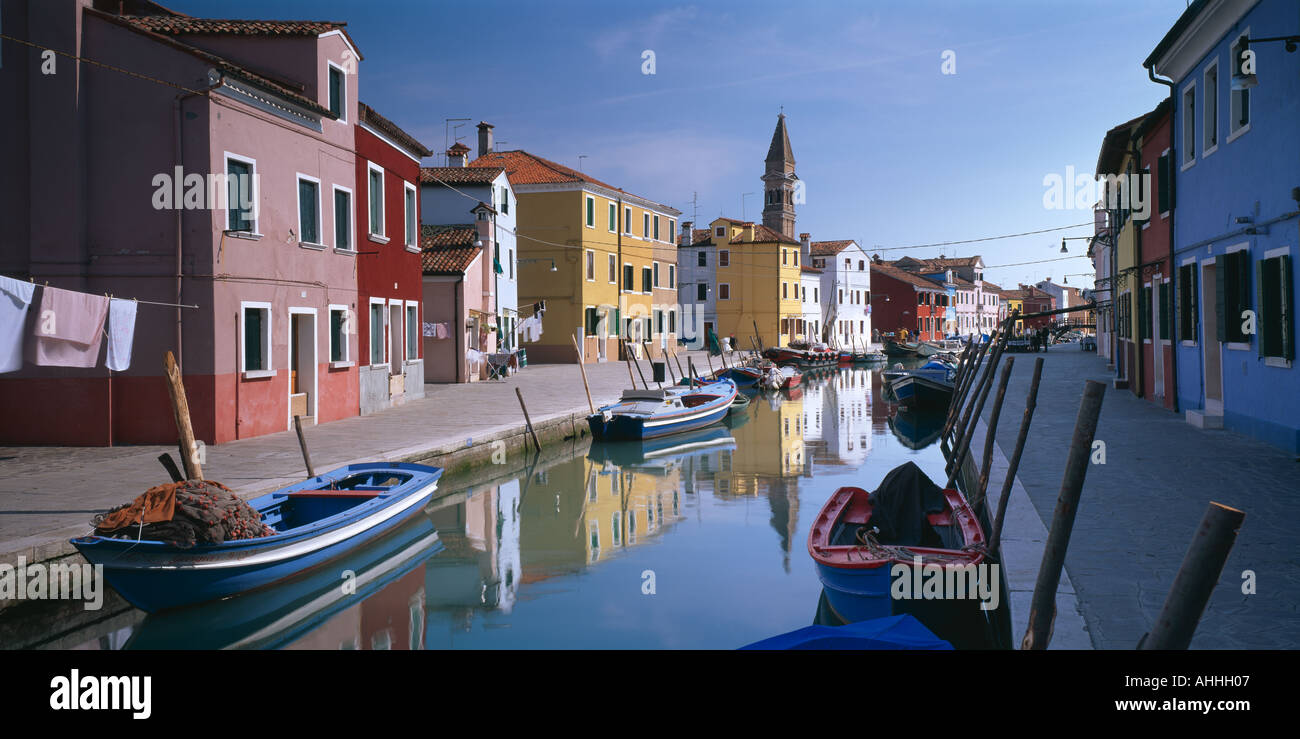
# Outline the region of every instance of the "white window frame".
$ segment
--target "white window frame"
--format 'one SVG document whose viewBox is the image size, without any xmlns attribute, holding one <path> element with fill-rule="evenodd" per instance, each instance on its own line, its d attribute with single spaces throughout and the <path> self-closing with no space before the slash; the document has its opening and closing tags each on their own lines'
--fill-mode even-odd
<svg viewBox="0 0 1300 739">
<path fill-rule="evenodd" d="M 645 240 L 651 240 L 650 231 L 650 214 L 647 212 L 643 212 L 643 231 L 642 238 Z"/>
<path fill-rule="evenodd" d="M 675 270 L 676 264 L 668 264 L 668 289 L 676 289 L 677 287 Z"/>
<path fill-rule="evenodd" d="M 253 205 L 251 217 L 252 225 L 252 230 L 248 232 L 229 230 L 231 204 L 229 200 L 229 191 L 223 196 L 226 203 L 221 228 L 224 233 L 232 235 L 250 238 L 261 238 L 263 234 L 259 233 L 260 209 L 260 193 L 256 159 L 227 151 L 223 151 L 223 173 L 228 179 L 229 173 L 228 161 L 232 160 L 250 165 L 250 175 L 253 192 Z"/>
<path fill-rule="evenodd" d="M 719 283 L 718 287 L 719 287 L 717 300 L 731 300 L 730 293 L 730 283 Z M 725 287 L 727 295 L 723 298 L 723 287 Z"/>
<path fill-rule="evenodd" d="M 311 336 L 313 361 L 319 365 L 320 359 L 318 352 L 319 320 L 317 308 L 311 307 L 300 307 L 290 306 L 287 311 L 288 319 L 288 334 L 286 344 L 286 368 L 291 374 L 293 365 L 293 343 L 291 339 L 294 317 L 298 315 L 308 315 L 312 317 L 313 335 Z M 314 419 L 318 418 L 319 388 L 319 374 L 313 367 L 312 376 L 312 387 L 307 393 L 310 400 L 309 415 Z M 286 428 L 291 427 L 293 422 L 292 409 L 290 404 L 287 408 Z M 292 377 L 287 388 L 286 402 L 292 394 Z"/>
<path fill-rule="evenodd" d="M 1219 71 L 1218 56 L 1206 65 L 1202 73 L 1203 91 L 1201 103 L 1201 114 L 1202 122 L 1201 143 L 1202 147 L 1201 158 L 1205 158 L 1217 151 L 1222 135 L 1219 125 L 1220 110 L 1219 105 Z M 1211 131 L 1211 120 L 1213 124 L 1214 142 L 1212 145 L 1207 141 Z M 1210 78 L 1211 72 L 1214 76 L 1212 87 Z"/>
<path fill-rule="evenodd" d="M 335 242 L 334 249 L 337 253 L 355 254 L 357 250 L 355 243 L 355 195 L 351 189 L 334 183 L 331 187 L 331 212 L 334 213 L 335 192 L 342 191 L 348 194 L 348 227 L 346 231 L 349 239 L 347 247 L 340 247 L 337 243 L 337 221 L 336 216 L 333 220 Z"/>
<path fill-rule="evenodd" d="M 632 220 L 632 207 L 624 206 L 624 234 L 631 236 L 632 232 L 631 224 Z"/>
<path fill-rule="evenodd" d="M 369 341 L 365 350 L 368 368 L 380 368 L 391 369 L 390 344 L 388 335 L 391 330 L 388 306 L 389 301 L 383 298 L 371 297 L 368 302 L 367 321 L 368 327 Z M 371 322 L 371 314 L 375 305 L 381 306 L 382 323 L 380 329 L 384 335 L 381 341 L 383 362 L 374 363 L 370 347 L 374 340 L 375 328 Z"/>
<path fill-rule="evenodd" d="M 350 342 L 347 337 L 352 334 L 352 314 L 349 306 L 336 304 L 329 304 L 327 308 L 330 322 L 326 327 L 327 337 L 327 360 L 331 369 L 339 369 L 353 366 L 354 362 L 351 357 Z M 342 359 L 333 361 L 334 347 L 332 325 L 333 316 L 334 312 L 342 312 L 344 316 L 343 328 Z"/>
<path fill-rule="evenodd" d="M 618 219 L 617 214 L 617 204 L 612 201 L 607 202 L 608 210 L 608 215 L 613 224 L 613 228 L 607 228 L 608 232 L 613 234 L 617 232 Z"/>
<path fill-rule="evenodd" d="M 590 195 L 584 195 L 584 201 L 583 220 L 585 228 L 595 228 L 595 206 L 594 197 Z M 590 213 L 590 218 L 587 217 Z"/>
<path fill-rule="evenodd" d="M 347 70 L 343 66 L 332 61 L 327 60 L 327 68 L 339 70 L 342 74 L 340 114 L 338 119 L 338 123 L 344 124 L 348 123 L 348 75 Z M 330 87 L 329 82 L 329 76 L 327 71 L 326 90 L 326 109 L 330 109 L 329 100 Z"/>
<path fill-rule="evenodd" d="M 584 279 L 588 282 L 595 282 L 595 251 L 587 248 L 584 252 L 583 265 Z"/>
<path fill-rule="evenodd" d="M 718 250 L 717 259 L 717 267 L 730 267 L 730 250 L 728 249 Z M 724 260 L 724 254 L 726 264 L 723 264 Z"/>
<path fill-rule="evenodd" d="M 420 305 L 419 301 L 406 300 L 404 310 L 404 329 L 403 342 L 406 354 L 406 363 L 419 362 L 420 341 L 422 334 Z M 414 308 L 416 330 L 414 347 L 410 343 L 411 337 L 411 308 Z"/>
<path fill-rule="evenodd" d="M 324 220 L 322 209 L 322 199 L 323 187 L 320 178 L 298 172 L 295 178 L 295 200 L 297 207 L 298 242 L 301 247 L 319 250 L 325 249 L 327 245 L 323 242 Z M 303 239 L 303 231 L 300 183 L 305 180 L 314 183 L 316 187 L 317 204 L 316 211 L 317 222 L 316 226 L 317 236 L 322 241 L 308 242 Z"/>
<path fill-rule="evenodd" d="M 275 376 L 276 372 L 274 368 L 272 349 L 273 323 L 272 306 L 271 302 L 249 301 L 240 301 L 240 323 L 239 327 L 240 339 L 240 361 L 239 368 L 243 379 L 255 379 Z M 245 330 L 246 325 L 245 314 L 249 309 L 264 311 L 263 327 L 264 331 L 263 351 L 266 367 L 259 369 L 247 369 L 246 345 Z"/>
<path fill-rule="evenodd" d="M 385 195 L 386 173 L 383 167 L 372 162 L 367 162 L 367 231 L 371 239 L 385 244 L 389 242 L 386 232 L 386 199 Z M 371 223 L 371 209 L 370 204 L 374 189 L 370 175 L 376 172 L 380 174 L 380 186 L 378 190 L 379 204 L 379 228 L 377 232 L 372 228 L 375 224 Z"/>
<path fill-rule="evenodd" d="M 657 261 L 652 261 L 652 279 L 651 281 L 652 289 L 656 289 L 660 287 L 660 263 Z"/>
<path fill-rule="evenodd" d="M 1182 123 L 1180 130 L 1181 136 L 1180 146 L 1182 162 L 1180 162 L 1180 171 L 1185 171 L 1196 164 L 1197 158 L 1197 153 L 1194 147 L 1189 153 L 1187 143 L 1190 129 L 1191 140 L 1199 147 L 1200 141 L 1196 134 L 1195 120 L 1197 80 L 1193 79 L 1179 94 L 1179 113 Z M 1189 94 L 1193 96 L 1191 116 L 1192 120 L 1188 122 L 1187 98 Z"/>
<path fill-rule="evenodd" d="M 420 228 L 419 217 L 419 196 L 417 186 L 403 180 L 404 233 L 406 249 L 413 252 L 418 252 L 419 232 Z M 409 229 L 411 233 L 405 233 Z"/>
<path fill-rule="evenodd" d="M 607 254 L 607 261 L 611 277 L 608 284 L 617 285 L 618 281 L 618 264 L 617 257 L 614 253 Z"/>
<path fill-rule="evenodd" d="M 1231 89 L 1231 82 L 1229 82 L 1228 116 L 1229 124 L 1229 133 L 1225 140 L 1226 143 L 1230 143 L 1250 130 L 1253 123 L 1253 107 L 1250 102 L 1253 95 L 1246 94 L 1246 109 L 1250 120 L 1245 126 L 1237 126 L 1235 121 L 1240 117 L 1234 114 L 1234 99 L 1240 100 L 1242 91 L 1235 91 Z M 1236 66 L 1236 55 L 1232 49 L 1244 38 L 1249 38 L 1250 28 L 1246 27 L 1235 40 L 1229 43 L 1229 56 L 1230 62 L 1228 66 L 1230 73 Z"/>
</svg>

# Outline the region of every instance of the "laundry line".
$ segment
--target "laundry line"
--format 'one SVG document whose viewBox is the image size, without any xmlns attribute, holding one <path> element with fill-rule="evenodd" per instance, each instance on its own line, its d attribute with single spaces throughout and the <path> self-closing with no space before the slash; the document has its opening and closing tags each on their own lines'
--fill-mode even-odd
<svg viewBox="0 0 1300 739">
<path fill-rule="evenodd" d="M 140 304 L 152 305 L 165 307 L 195 309 L 199 309 L 200 305 L 183 304 L 164 302 L 144 300 L 136 298 L 125 298 L 113 295 L 112 293 L 104 293 L 104 296 L 111 299 L 130 300 Z M 43 285 L 35 282 L 35 280 L 29 277 L 27 281 L 40 287 L 50 287 L 48 280 L 44 281 Z M 83 291 L 70 291 L 68 292 L 83 292 Z"/>
</svg>

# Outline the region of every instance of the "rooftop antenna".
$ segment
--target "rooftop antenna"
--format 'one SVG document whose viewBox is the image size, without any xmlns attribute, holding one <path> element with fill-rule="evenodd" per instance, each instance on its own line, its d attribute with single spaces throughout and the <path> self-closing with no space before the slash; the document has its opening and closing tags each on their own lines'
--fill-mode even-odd
<svg viewBox="0 0 1300 739">
<path fill-rule="evenodd" d="M 698 223 L 698 192 L 693 192 L 692 205 L 692 217 L 694 223 Z"/>
<path fill-rule="evenodd" d="M 755 194 L 754 192 L 742 193 L 742 221 L 747 221 L 745 202 L 745 198 Z"/>
<path fill-rule="evenodd" d="M 583 168 L 583 164 L 582 160 L 589 157 L 587 155 L 578 155 L 579 165 L 579 171 L 584 172 Z"/>
</svg>

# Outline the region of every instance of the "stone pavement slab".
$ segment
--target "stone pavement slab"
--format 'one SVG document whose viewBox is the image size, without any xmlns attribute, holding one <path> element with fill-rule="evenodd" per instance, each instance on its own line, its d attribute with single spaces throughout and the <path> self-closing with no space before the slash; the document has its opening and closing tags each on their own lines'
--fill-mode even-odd
<svg viewBox="0 0 1300 739">
<path fill-rule="evenodd" d="M 1294 524 L 1300 520 L 1300 463 L 1286 452 L 1230 431 L 1197 429 L 1177 415 L 1113 386 L 1104 359 L 1066 344 L 1045 354 L 1017 356 L 996 435 L 997 445 L 1010 455 L 1016 440 L 1035 357 L 1045 358 L 1037 407 L 1017 477 L 1041 523 L 1050 525 L 1085 381 L 1091 379 L 1107 383 L 1096 439 L 1105 442 L 1105 464 L 1090 465 L 1066 558 L 1066 571 L 1075 590 L 1091 642 L 1096 648 L 1133 649 L 1155 620 L 1208 504 L 1213 500 L 1246 511 L 1246 518 L 1192 643 L 1193 648 L 1228 649 L 1300 649 L 1300 540 Z M 1254 571 L 1257 587 L 1255 595 L 1242 593 L 1243 572 Z M 1008 517 L 1023 507 L 1023 500 L 1012 497 Z M 986 422 L 992 407 L 991 397 L 983 413 Z"/>
</svg>

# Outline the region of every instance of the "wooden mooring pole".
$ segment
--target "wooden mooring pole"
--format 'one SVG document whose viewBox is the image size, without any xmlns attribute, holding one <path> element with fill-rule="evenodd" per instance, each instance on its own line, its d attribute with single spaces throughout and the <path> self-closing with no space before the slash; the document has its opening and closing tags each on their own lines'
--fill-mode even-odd
<svg viewBox="0 0 1300 739">
<path fill-rule="evenodd" d="M 1095 435 L 1105 387 L 1104 383 L 1088 380 L 1085 387 L 1067 460 L 1064 476 L 1031 602 L 1028 627 L 1021 644 L 1021 650 L 1045 650 L 1050 642 L 1056 613 L 1055 604 L 1056 594 L 1082 489 L 1090 462 L 1091 448 Z"/>
<path fill-rule="evenodd" d="M 576 337 L 571 337 L 574 345 L 577 362 L 580 370 L 585 392 L 589 403 L 590 414 L 595 414 L 594 406 L 585 370 L 584 358 Z"/>
<path fill-rule="evenodd" d="M 301 452 L 309 478 L 316 477 L 302 428 L 301 420 L 301 416 L 295 415 L 293 418 L 295 430 L 299 443 Z"/>
<path fill-rule="evenodd" d="M 540 443 L 533 427 L 520 389 L 516 387 L 516 393 L 524 415 L 527 429 L 533 441 L 536 451 L 540 453 L 541 449 Z"/>
<path fill-rule="evenodd" d="M 989 480 L 992 452 L 996 433 L 1010 375 L 1015 361 L 1015 357 L 1008 357 L 1008 363 L 1003 367 L 999 382 L 999 387 L 986 431 L 985 442 L 981 462 L 979 478 L 972 506 L 978 515 L 983 510 L 986 504 L 986 493 Z"/>
<path fill-rule="evenodd" d="M 1027 436 L 1034 413 L 1044 358 L 1038 357 L 1036 361 L 1017 440 L 1012 456 L 1009 461 L 995 517 L 992 523 L 993 528 L 988 545 L 989 551 L 994 552 L 1001 561 L 999 550 L 1000 538 L 1010 495 L 1013 488 L 1019 463 L 1027 440 Z"/>
<path fill-rule="evenodd" d="M 626 366 L 629 373 L 629 377 L 632 389 L 637 389 L 636 379 L 633 373 L 631 361 L 631 352 L 624 340 L 620 339 L 620 343 L 624 356 Z"/>
<path fill-rule="evenodd" d="M 202 480 L 203 476 L 186 396 L 180 372 L 172 352 L 167 350 L 164 359 L 164 365 L 167 384 L 176 423 L 179 432 L 181 452 L 181 464 L 187 480 Z"/>
<path fill-rule="evenodd" d="M 1195 534 L 1161 611 L 1151 632 L 1144 636 L 1137 648 L 1155 650 L 1183 650 L 1188 649 L 1198 623 L 1217 583 L 1245 516 L 1245 512 L 1211 501 Z"/>
</svg>

